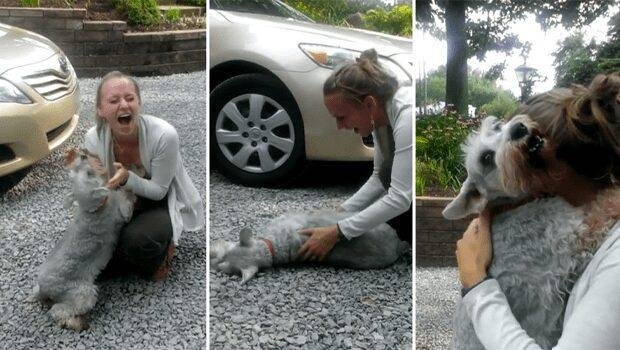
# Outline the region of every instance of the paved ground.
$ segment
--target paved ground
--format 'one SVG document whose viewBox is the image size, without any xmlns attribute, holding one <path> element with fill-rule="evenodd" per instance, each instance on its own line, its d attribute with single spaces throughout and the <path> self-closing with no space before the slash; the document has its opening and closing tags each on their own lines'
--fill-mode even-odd
<svg viewBox="0 0 620 350">
<path fill-rule="evenodd" d="M 210 349 L 411 349 L 412 340 L 411 256 L 409 252 L 394 265 L 384 270 L 364 271 L 307 266 L 281 267 L 259 272 L 258 276 L 244 285 L 239 284 L 240 278 L 210 271 Z M 255 189 L 232 184 L 216 172 L 212 172 L 210 178 L 210 241 L 220 238 L 237 241 L 238 231 L 246 225 L 257 227 L 264 225 L 269 219 L 290 211 L 301 211 L 334 207 L 352 194 L 365 179 L 367 168 L 363 172 L 363 176 L 350 176 L 361 171 L 346 166 L 339 168 L 319 166 L 290 189 Z"/>
<path fill-rule="evenodd" d="M 15 187 L 0 198 L 0 304 L 0 349 L 204 349 L 206 345 L 205 309 L 206 291 L 205 274 L 206 244 L 204 231 L 187 233 L 182 236 L 173 265 L 173 273 L 167 281 L 157 283 L 129 277 L 112 279 L 101 283 L 99 299 L 91 315 L 91 330 L 80 333 L 60 329 L 53 324 L 51 319 L 40 306 L 22 302 L 34 285 L 35 271 L 70 221 L 70 211 L 62 208 L 62 196 L 69 191 L 66 172 L 62 168 L 61 154 L 69 146 L 79 146 L 85 132 L 94 122 L 94 95 L 98 79 L 81 79 L 81 118 L 78 129 L 68 143 L 42 161 Z M 205 200 L 205 77 L 205 71 L 196 73 L 138 79 L 143 95 L 143 111 L 164 118 L 176 127 L 181 137 L 181 153 L 190 176 Z"/>
<path fill-rule="evenodd" d="M 452 316 L 456 303 L 460 298 L 460 287 L 457 270 L 453 267 L 439 268 L 426 267 L 426 268 L 416 268 L 416 350 L 435 350 L 448 349 L 452 335 Z"/>
</svg>

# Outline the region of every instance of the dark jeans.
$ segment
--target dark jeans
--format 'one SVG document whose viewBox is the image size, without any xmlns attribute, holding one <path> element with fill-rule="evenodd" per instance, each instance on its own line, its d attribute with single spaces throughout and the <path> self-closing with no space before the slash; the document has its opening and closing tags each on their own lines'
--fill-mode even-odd
<svg viewBox="0 0 620 350">
<path fill-rule="evenodd" d="M 122 229 L 119 238 L 113 257 L 105 269 L 104 274 L 111 275 L 134 273 L 150 278 L 164 260 L 167 248 L 171 242 L 173 232 L 167 204 L 167 198 L 157 201 L 150 200 L 142 197 L 138 197 L 132 218 Z"/>
<path fill-rule="evenodd" d="M 412 204 L 409 209 L 405 212 L 387 221 L 387 224 L 391 226 L 396 232 L 400 240 L 409 242 L 411 245 L 412 241 Z"/>
</svg>

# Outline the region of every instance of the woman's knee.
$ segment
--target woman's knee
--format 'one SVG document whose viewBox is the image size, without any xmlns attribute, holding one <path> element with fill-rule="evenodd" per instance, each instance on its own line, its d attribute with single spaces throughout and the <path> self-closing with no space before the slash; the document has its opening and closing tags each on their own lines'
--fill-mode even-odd
<svg viewBox="0 0 620 350">
<path fill-rule="evenodd" d="M 141 255 L 145 254 L 149 255 L 153 254 L 157 254 L 165 250 L 172 237 L 172 224 L 167 210 L 163 208 L 152 210 L 140 214 L 134 218 L 122 229 L 118 244 L 120 249 L 127 255 L 131 256 L 136 254 Z"/>
</svg>

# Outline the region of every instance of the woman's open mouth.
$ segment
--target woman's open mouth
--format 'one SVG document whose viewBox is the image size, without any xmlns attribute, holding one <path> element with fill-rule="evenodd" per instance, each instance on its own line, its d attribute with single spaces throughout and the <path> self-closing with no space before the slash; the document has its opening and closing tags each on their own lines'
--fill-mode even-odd
<svg viewBox="0 0 620 350">
<path fill-rule="evenodd" d="M 127 125 L 131 123 L 132 118 L 131 114 L 123 114 L 117 118 L 117 121 L 122 125 Z"/>
</svg>

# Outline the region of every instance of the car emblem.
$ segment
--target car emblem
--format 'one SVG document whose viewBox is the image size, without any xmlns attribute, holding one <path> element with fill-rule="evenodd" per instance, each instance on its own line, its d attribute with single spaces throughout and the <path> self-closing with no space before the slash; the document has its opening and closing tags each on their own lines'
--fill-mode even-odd
<svg viewBox="0 0 620 350">
<path fill-rule="evenodd" d="M 60 68 L 63 73 L 67 73 L 68 71 L 68 62 L 66 57 L 64 56 L 60 56 L 59 58 L 59 62 Z"/>
</svg>

